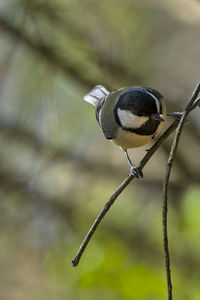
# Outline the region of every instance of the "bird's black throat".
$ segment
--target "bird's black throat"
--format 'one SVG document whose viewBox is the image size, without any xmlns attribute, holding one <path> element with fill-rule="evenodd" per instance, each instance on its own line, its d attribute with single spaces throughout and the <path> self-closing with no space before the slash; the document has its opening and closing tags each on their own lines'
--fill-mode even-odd
<svg viewBox="0 0 200 300">
<path fill-rule="evenodd" d="M 136 134 L 144 136 L 153 135 L 155 134 L 160 123 L 160 121 L 153 120 L 149 119 L 148 121 L 144 123 L 141 127 L 137 128 L 131 128 L 125 127 L 121 125 L 120 125 L 124 130 L 135 133 Z"/>
</svg>

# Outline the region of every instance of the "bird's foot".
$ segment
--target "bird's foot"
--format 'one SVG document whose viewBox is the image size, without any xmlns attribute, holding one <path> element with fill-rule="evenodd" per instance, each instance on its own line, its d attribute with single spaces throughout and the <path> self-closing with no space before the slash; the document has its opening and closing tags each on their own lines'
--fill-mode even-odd
<svg viewBox="0 0 200 300">
<path fill-rule="evenodd" d="M 178 121 L 180 121 L 181 118 L 183 114 L 182 112 L 174 112 L 170 113 L 167 113 L 167 116 L 169 116 L 173 118 Z M 188 122 L 186 119 L 185 121 L 186 125 Z"/>
<path fill-rule="evenodd" d="M 133 165 L 131 166 L 130 167 L 130 171 L 133 176 L 134 174 L 134 177 L 139 179 L 142 178 L 143 178 L 143 174 L 141 170 L 135 166 Z"/>
<path fill-rule="evenodd" d="M 167 116 L 173 117 L 175 119 L 180 120 L 182 116 L 182 112 L 174 112 L 170 113 L 167 113 Z"/>
</svg>

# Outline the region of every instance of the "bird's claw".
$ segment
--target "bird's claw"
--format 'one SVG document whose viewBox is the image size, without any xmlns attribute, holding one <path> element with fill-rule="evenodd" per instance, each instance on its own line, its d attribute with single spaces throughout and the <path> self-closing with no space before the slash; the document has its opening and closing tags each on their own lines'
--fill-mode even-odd
<svg viewBox="0 0 200 300">
<path fill-rule="evenodd" d="M 134 177 L 139 178 L 137 179 L 143 178 L 143 174 L 141 170 L 135 166 L 134 165 L 130 167 L 130 171 L 133 176 L 134 174 Z"/>
<path fill-rule="evenodd" d="M 167 116 L 173 117 L 175 120 L 180 121 L 181 118 L 183 114 L 182 112 L 173 112 L 171 113 L 167 113 Z M 186 125 L 188 122 L 186 119 L 185 121 Z"/>
<path fill-rule="evenodd" d="M 171 113 L 167 113 L 167 116 L 173 117 L 175 119 L 180 120 L 182 116 L 183 113 L 181 112 L 173 112 Z"/>
</svg>

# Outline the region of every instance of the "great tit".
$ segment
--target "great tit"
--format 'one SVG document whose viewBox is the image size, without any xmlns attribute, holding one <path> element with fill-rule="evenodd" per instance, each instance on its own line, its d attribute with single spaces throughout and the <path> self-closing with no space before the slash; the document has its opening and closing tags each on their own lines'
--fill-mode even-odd
<svg viewBox="0 0 200 300">
<path fill-rule="evenodd" d="M 96 118 L 101 128 L 106 139 L 112 140 L 116 144 L 121 147 L 125 154 L 129 164 L 131 173 L 138 178 L 143 177 L 142 173 L 131 161 L 128 154 L 127 149 L 142 146 L 148 143 L 158 135 L 161 130 L 166 117 L 166 107 L 162 95 L 157 91 L 151 88 L 138 86 L 122 88 L 116 91 L 110 92 L 104 87 L 100 85 L 96 85 L 89 93 L 84 96 L 84 100 L 88 102 L 96 107 Z"/>
</svg>

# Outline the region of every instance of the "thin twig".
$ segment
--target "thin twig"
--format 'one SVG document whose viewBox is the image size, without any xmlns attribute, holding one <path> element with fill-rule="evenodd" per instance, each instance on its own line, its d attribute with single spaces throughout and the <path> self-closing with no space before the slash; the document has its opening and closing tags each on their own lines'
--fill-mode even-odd
<svg viewBox="0 0 200 300">
<path fill-rule="evenodd" d="M 188 115 L 192 110 L 196 108 L 199 103 L 199 98 L 197 98 L 200 91 L 200 82 L 199 82 L 196 87 L 189 101 L 184 110 L 176 131 L 170 152 L 167 164 L 166 172 L 163 185 L 163 237 L 164 243 L 165 263 L 167 276 L 168 294 L 168 300 L 172 300 L 172 283 L 171 279 L 170 262 L 170 257 L 168 243 L 167 219 L 168 205 L 168 189 L 170 176 L 174 158 L 175 156 L 180 138 L 181 132 L 182 132 L 185 121 Z"/>
<path fill-rule="evenodd" d="M 193 110 L 198 106 L 200 106 L 200 98 L 199 96 L 191 106 L 190 105 L 189 112 Z"/>
<path fill-rule="evenodd" d="M 73 266 L 77 266 L 80 260 L 82 255 L 90 240 L 97 228 L 99 224 L 112 205 L 121 193 L 126 187 L 134 178 L 133 174 L 129 174 L 129 175 L 122 183 L 113 194 L 103 208 L 95 220 L 82 243 L 76 255 L 72 261 Z M 141 161 L 139 165 L 139 169 L 142 170 L 147 163 L 155 152 L 166 138 L 174 131 L 178 124 L 178 120 L 175 120 L 170 126 L 160 137 L 155 143 L 148 151 L 144 157 Z"/>
</svg>

